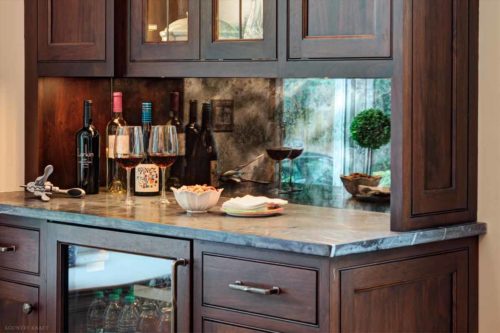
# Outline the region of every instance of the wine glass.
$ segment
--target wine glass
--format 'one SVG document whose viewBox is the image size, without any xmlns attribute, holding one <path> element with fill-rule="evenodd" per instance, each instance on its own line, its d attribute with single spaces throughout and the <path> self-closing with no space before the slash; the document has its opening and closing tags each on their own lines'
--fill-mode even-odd
<svg viewBox="0 0 500 333">
<path fill-rule="evenodd" d="M 142 128 L 138 126 L 125 126 L 117 128 L 115 140 L 114 151 L 117 164 L 126 169 L 127 175 L 127 191 L 125 203 L 126 205 L 130 206 L 134 203 L 132 199 L 130 185 L 131 170 L 141 163 L 145 157 Z"/>
<path fill-rule="evenodd" d="M 162 186 L 160 202 L 162 204 L 169 204 L 166 194 L 166 169 L 175 163 L 178 153 L 178 140 L 176 128 L 175 126 L 167 125 L 162 126 L 153 126 L 151 130 L 148 153 L 152 162 L 160 168 L 162 173 Z"/>
<path fill-rule="evenodd" d="M 294 160 L 300 156 L 301 156 L 304 150 L 304 145 L 302 140 L 292 140 L 290 143 L 291 151 L 289 156 L 288 157 L 290 160 L 290 165 L 289 186 L 289 192 L 293 193 L 294 192 L 299 192 L 302 190 L 298 189 L 295 189 L 294 186 L 293 180 L 294 164 Z"/>
<path fill-rule="evenodd" d="M 291 148 L 280 146 L 282 147 L 271 147 L 266 149 L 268 156 L 276 162 L 277 166 L 278 173 L 275 178 L 277 185 L 273 191 L 278 193 L 276 194 L 284 194 L 288 192 L 282 190 L 282 183 L 281 179 L 282 169 L 282 161 L 289 157 L 291 152 Z"/>
</svg>

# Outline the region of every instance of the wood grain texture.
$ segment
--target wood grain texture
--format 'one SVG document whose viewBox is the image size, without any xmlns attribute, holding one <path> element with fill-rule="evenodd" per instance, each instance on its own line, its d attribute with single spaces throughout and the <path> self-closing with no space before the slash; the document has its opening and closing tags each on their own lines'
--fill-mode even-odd
<svg viewBox="0 0 500 333">
<path fill-rule="evenodd" d="M 278 251 L 261 250 L 244 247 L 201 241 L 195 241 L 193 251 L 193 332 L 202 332 L 206 320 L 228 324 L 235 323 L 238 328 L 252 329 L 257 331 L 286 332 L 314 332 L 318 333 L 328 331 L 329 321 L 329 259 L 312 256 L 299 255 Z M 237 275 L 245 274 L 264 286 L 275 283 L 287 286 L 301 284 L 297 289 L 289 289 L 285 286 L 285 293 L 277 297 L 284 296 L 287 300 L 287 304 L 280 303 L 280 301 L 263 299 L 258 304 L 250 293 L 231 297 L 225 291 L 227 282 Z M 225 261 L 224 269 L 210 272 L 210 281 L 221 286 L 216 290 L 222 290 L 218 296 L 204 280 L 206 276 L 203 272 L 204 262 L 207 256 Z M 317 324 L 311 324 L 294 321 L 294 317 L 302 314 L 295 312 L 298 308 L 295 304 L 304 304 L 302 311 L 307 315 L 312 312 L 308 306 L 314 304 L 316 308 Z M 317 271 L 316 281 L 311 283 L 306 273 L 305 278 L 297 279 L 301 274 L 276 274 L 284 270 L 288 272 Z M 295 296 L 307 294 L 303 290 L 310 290 L 315 289 L 320 292 L 314 296 L 304 298 Z M 205 293 L 209 293 L 212 299 L 218 298 L 221 304 L 217 305 L 209 304 Z M 211 329 L 230 329 L 229 327 L 212 325 Z M 247 312 L 249 306 L 253 306 L 257 313 Z M 292 317 L 292 320 L 275 317 L 278 315 L 284 317 Z M 226 307 L 228 298 L 233 307 Z M 218 282 L 216 278 L 223 281 Z M 313 297 L 317 299 L 312 302 Z"/>
<path fill-rule="evenodd" d="M 392 230 L 401 231 L 441 225 L 475 221 L 477 208 L 477 45 L 478 28 L 477 24 L 478 2 L 474 0 L 447 0 L 438 2 L 425 0 L 396 2 L 395 22 L 402 28 L 402 37 L 395 40 L 395 56 L 393 82 L 393 115 L 392 156 L 393 196 L 391 220 Z"/>
<path fill-rule="evenodd" d="M 257 329 L 235 325 L 233 324 L 223 323 L 207 320 L 203 320 L 203 332 L 206 333 L 251 333 L 272 332 L 270 331 Z"/>
<path fill-rule="evenodd" d="M 312 324 L 317 324 L 317 296 L 319 292 L 316 284 L 318 272 L 314 270 L 278 265 L 273 263 L 257 262 L 235 258 L 215 256 L 216 255 L 203 255 L 203 304 L 205 305 L 237 310 Z M 282 292 L 278 295 L 258 295 L 231 289 L 227 286 L 240 280 L 244 285 L 257 288 L 269 289 L 276 285 Z"/>
<path fill-rule="evenodd" d="M 391 58 L 391 34 L 392 0 L 373 0 L 369 1 L 363 0 L 321 0 L 317 1 L 299 0 L 290 0 L 289 5 L 289 58 L 294 59 L 324 59 L 347 58 Z"/>
<path fill-rule="evenodd" d="M 200 53 L 200 46 L 199 42 L 200 34 L 200 1 L 188 1 L 188 8 L 189 15 L 188 22 L 188 41 L 162 42 L 154 39 L 145 29 L 146 18 L 153 13 L 157 12 L 157 15 L 162 15 L 158 7 L 154 1 L 142 0 L 131 0 L 130 4 L 129 39 L 129 47 L 125 50 L 121 50 L 120 55 L 125 56 L 129 51 L 129 62 L 133 62 L 138 63 L 148 61 L 189 60 L 195 60 L 199 59 Z M 172 13 L 177 8 L 171 7 Z M 159 36 L 158 31 L 155 31 L 155 36 Z M 146 42 L 146 37 L 153 39 Z M 169 2 L 173 4 L 176 2 Z"/>
<path fill-rule="evenodd" d="M 15 246 L 15 252 L 0 253 L 0 267 L 13 270 L 21 271 L 29 273 L 38 274 L 40 265 L 40 236 L 38 230 L 34 230 L 10 227 L 0 225 L 0 246 Z"/>
<path fill-rule="evenodd" d="M 76 145 L 75 137 L 76 133 L 83 125 L 83 100 L 88 99 L 93 100 L 92 120 L 101 135 L 100 183 L 105 184 L 105 141 L 104 137 L 106 125 L 111 117 L 111 87 L 109 79 L 80 79 L 58 78 L 40 78 L 38 88 L 38 112 L 41 120 L 37 144 L 40 156 L 39 167 L 39 173 L 43 171 L 45 165 L 52 164 L 56 170 L 50 179 L 56 186 L 65 187 L 72 187 L 76 185 Z"/>
<path fill-rule="evenodd" d="M 38 7 L 36 23 L 30 23 L 37 27 L 37 32 L 32 38 L 37 38 L 38 52 L 38 70 L 40 75 L 47 76 L 113 76 L 114 44 L 113 40 L 114 30 L 114 0 L 37 0 L 36 4 L 31 4 Z"/>
<path fill-rule="evenodd" d="M 28 286 L 11 282 L 0 280 L 0 329 L 2 332 L 17 331 L 24 327 L 25 330 L 39 331 L 39 313 L 37 309 L 39 302 L 38 288 Z M 30 314 L 23 313 L 23 303 L 31 304 L 34 308 Z"/>
</svg>

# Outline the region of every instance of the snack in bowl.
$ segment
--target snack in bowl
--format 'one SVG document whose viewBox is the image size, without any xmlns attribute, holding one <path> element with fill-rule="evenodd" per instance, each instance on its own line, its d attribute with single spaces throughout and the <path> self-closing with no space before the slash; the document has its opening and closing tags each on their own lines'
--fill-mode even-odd
<svg viewBox="0 0 500 333">
<path fill-rule="evenodd" d="M 213 186 L 201 185 L 194 185 L 190 186 L 183 186 L 178 189 L 173 187 L 171 188 L 174 194 L 176 200 L 179 205 L 180 206 L 189 213 L 206 213 L 210 209 L 217 205 L 221 195 L 223 189 L 217 189 Z"/>
</svg>

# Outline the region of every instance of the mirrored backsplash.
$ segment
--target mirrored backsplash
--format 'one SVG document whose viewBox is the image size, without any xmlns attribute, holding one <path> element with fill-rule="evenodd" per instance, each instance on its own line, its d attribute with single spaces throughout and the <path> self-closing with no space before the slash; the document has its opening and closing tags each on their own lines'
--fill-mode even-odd
<svg viewBox="0 0 500 333">
<path fill-rule="evenodd" d="M 226 196 L 250 194 L 278 196 L 299 204 L 389 212 L 390 207 L 388 195 L 390 184 L 390 128 L 380 148 L 371 150 L 360 146 L 353 138 L 351 127 L 357 116 L 359 120 L 368 119 L 369 127 L 362 127 L 362 131 L 380 131 L 375 119 L 359 116 L 364 111 L 372 109 L 377 110 L 390 122 L 391 104 L 391 79 L 285 79 L 281 80 L 267 79 L 206 79 L 190 78 L 184 80 L 184 111 L 189 110 L 189 100 L 212 101 L 214 108 L 214 126 L 219 158 L 219 173 L 223 174 L 240 166 L 250 163 L 247 167 L 243 168 L 241 178 L 222 177 Z M 378 186 L 383 188 L 382 193 L 366 190 L 370 195 L 360 195 L 355 198 L 345 189 L 340 176 L 354 173 L 368 173 L 381 177 Z M 287 157 L 282 161 L 281 173 L 277 162 L 270 157 L 278 159 L 280 154 Z M 281 193 L 277 193 L 278 183 L 278 173 L 282 183 Z"/>
</svg>

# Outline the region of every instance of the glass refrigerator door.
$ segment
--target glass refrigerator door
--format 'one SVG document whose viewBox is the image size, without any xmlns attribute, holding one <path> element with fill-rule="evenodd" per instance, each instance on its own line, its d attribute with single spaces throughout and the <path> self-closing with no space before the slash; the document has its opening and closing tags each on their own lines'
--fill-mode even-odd
<svg viewBox="0 0 500 333">
<path fill-rule="evenodd" d="M 173 322 L 175 307 L 175 282 L 176 276 L 171 274 L 177 270 L 173 267 L 179 263 L 175 260 L 138 255 L 73 245 L 68 245 L 67 250 L 67 265 L 66 280 L 67 286 L 65 326 L 67 332 L 172 332 L 175 326 Z"/>
</svg>

